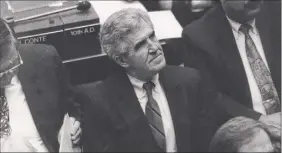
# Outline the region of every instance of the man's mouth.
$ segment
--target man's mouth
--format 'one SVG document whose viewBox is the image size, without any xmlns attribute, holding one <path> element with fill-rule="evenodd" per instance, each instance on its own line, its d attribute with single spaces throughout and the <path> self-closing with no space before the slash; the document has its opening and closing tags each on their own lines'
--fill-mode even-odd
<svg viewBox="0 0 282 153">
<path fill-rule="evenodd" d="M 153 58 L 149 61 L 151 62 L 160 57 L 161 55 L 162 57 L 162 54 L 158 54 L 160 55 L 157 55 Z"/>
</svg>

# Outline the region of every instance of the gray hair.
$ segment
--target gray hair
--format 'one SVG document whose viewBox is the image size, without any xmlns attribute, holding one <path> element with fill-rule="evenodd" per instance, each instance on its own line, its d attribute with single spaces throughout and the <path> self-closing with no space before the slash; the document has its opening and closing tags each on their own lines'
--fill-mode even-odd
<svg viewBox="0 0 282 153">
<path fill-rule="evenodd" d="M 238 148 L 244 144 L 249 143 L 251 140 L 255 135 L 258 130 L 264 130 L 267 132 L 265 129 L 265 125 L 262 123 L 249 118 L 243 117 L 238 117 L 231 119 L 220 127 L 215 134 L 210 144 L 210 146 L 209 150 L 212 152 L 238 152 Z"/>
<path fill-rule="evenodd" d="M 126 8 L 112 14 L 104 23 L 101 28 L 100 33 L 100 39 L 101 47 L 102 51 L 106 53 L 111 59 L 115 55 L 120 55 L 128 53 L 128 52 L 134 48 L 132 48 L 133 46 L 131 41 L 127 38 L 128 34 L 131 34 L 137 31 L 138 29 L 141 21 L 145 21 L 149 26 L 153 28 L 153 25 L 147 12 L 143 11 L 139 9 L 131 8 Z"/>
</svg>

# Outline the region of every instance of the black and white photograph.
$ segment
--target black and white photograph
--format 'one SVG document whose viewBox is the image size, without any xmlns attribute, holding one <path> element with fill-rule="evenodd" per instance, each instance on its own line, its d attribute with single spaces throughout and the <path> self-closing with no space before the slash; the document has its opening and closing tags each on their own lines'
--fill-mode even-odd
<svg viewBox="0 0 282 153">
<path fill-rule="evenodd" d="M 261 152 L 270 153 L 281 152 L 281 0 L 42 0 L 0 0 L 0 152 L 161 152 Z"/>
</svg>

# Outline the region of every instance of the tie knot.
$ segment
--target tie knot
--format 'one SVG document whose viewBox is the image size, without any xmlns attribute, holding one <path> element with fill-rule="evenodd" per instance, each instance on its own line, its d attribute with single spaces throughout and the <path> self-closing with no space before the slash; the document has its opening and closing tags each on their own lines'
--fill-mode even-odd
<svg viewBox="0 0 282 153">
<path fill-rule="evenodd" d="M 247 24 L 242 24 L 239 29 L 239 31 L 243 32 L 244 34 L 248 34 L 250 29 L 252 29 L 251 25 Z"/>
<path fill-rule="evenodd" d="M 145 83 L 144 82 L 143 87 L 147 93 L 148 94 L 152 94 L 152 90 L 155 86 L 155 84 L 151 81 L 149 81 Z"/>
</svg>

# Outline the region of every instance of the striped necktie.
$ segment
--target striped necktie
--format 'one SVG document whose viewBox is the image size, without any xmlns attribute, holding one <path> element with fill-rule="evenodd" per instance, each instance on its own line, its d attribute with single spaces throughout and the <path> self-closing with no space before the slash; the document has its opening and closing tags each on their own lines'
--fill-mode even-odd
<svg viewBox="0 0 282 153">
<path fill-rule="evenodd" d="M 249 34 L 250 29 L 252 28 L 251 26 L 247 24 L 242 24 L 239 30 L 245 34 L 245 44 L 247 57 L 251 68 L 255 79 L 260 91 L 265 109 L 267 114 L 271 114 L 280 111 L 280 101 L 275 87 L 270 72 L 266 66 L 257 50 L 257 49 L 250 35 Z"/>
<path fill-rule="evenodd" d="M 161 113 L 158 104 L 155 100 L 152 95 L 152 90 L 155 86 L 153 82 L 152 81 L 148 81 L 150 82 L 144 83 L 143 88 L 145 89 L 148 99 L 146 106 L 145 113 L 152 131 L 152 133 L 159 147 L 165 151 L 166 151 L 166 141 L 162 119 Z"/>
</svg>

